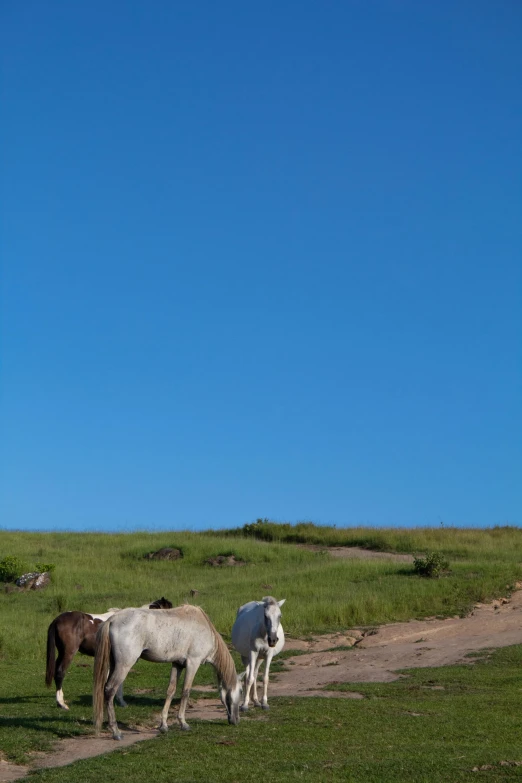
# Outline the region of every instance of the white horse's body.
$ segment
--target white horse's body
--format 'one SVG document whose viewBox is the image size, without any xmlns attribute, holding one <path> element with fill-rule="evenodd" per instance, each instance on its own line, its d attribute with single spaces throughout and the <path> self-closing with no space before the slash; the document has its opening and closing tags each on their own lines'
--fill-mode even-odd
<svg viewBox="0 0 522 783">
<path fill-rule="evenodd" d="M 220 682 L 221 698 L 226 708 L 229 722 L 236 724 L 239 720 L 239 704 L 241 696 L 241 685 L 237 676 L 233 660 L 224 642 L 203 610 L 190 604 L 176 608 L 159 611 L 135 609 L 123 610 L 115 614 L 101 626 L 97 636 L 94 673 L 94 719 L 97 732 L 102 725 L 104 701 L 107 708 L 109 726 L 115 739 L 121 739 L 115 716 L 113 700 L 118 689 L 139 657 L 154 662 L 172 662 L 172 670 L 165 703 L 161 715 L 160 731 L 167 731 L 167 720 L 169 708 L 176 689 L 178 675 L 184 667 L 186 671 L 178 718 L 182 729 L 190 728 L 185 720 L 185 712 L 193 680 L 200 665 L 209 662 L 215 667 Z"/>
<path fill-rule="evenodd" d="M 269 596 L 260 601 L 251 601 L 239 608 L 232 630 L 232 644 L 241 655 L 243 663 L 246 667 L 245 675 L 246 685 L 244 701 L 241 710 L 247 710 L 250 703 L 250 692 L 253 688 L 253 704 L 268 709 L 267 695 L 269 676 L 269 671 L 272 658 L 283 649 L 285 641 L 283 628 L 280 622 L 281 614 L 280 608 L 286 600 L 277 601 Z M 263 660 L 265 661 L 262 702 L 259 701 L 257 691 L 257 676 Z"/>
<path fill-rule="evenodd" d="M 114 615 L 116 613 L 123 610 L 119 608 L 110 608 L 106 613 L 96 614 L 88 613 L 94 620 L 98 619 L 104 622 Z M 123 682 L 119 687 L 115 696 L 116 700 L 121 707 L 126 707 L 127 705 L 124 699 L 123 692 Z M 138 608 L 143 609 L 149 609 L 151 604 L 145 604 Z"/>
</svg>

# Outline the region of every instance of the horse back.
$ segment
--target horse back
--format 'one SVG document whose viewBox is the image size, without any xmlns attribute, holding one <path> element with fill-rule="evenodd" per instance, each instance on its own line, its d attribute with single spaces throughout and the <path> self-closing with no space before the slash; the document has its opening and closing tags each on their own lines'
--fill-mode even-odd
<svg viewBox="0 0 522 783">
<path fill-rule="evenodd" d="M 98 627 L 101 621 L 92 619 L 91 615 L 78 611 L 64 612 L 54 621 L 57 644 L 65 649 L 72 651 L 78 650 L 85 654 L 93 656 L 94 652 L 96 633 Z"/>
<path fill-rule="evenodd" d="M 84 632 L 81 644 L 80 643 L 79 651 L 84 654 L 91 656 L 95 656 L 96 636 L 98 629 L 103 623 L 103 621 L 99 619 L 95 619 L 91 620 L 90 617 L 84 624 Z"/>
<path fill-rule="evenodd" d="M 136 609 L 122 610 L 110 620 L 110 634 L 111 646 L 115 658 L 125 658 L 134 662 L 139 657 L 152 662 L 183 661 L 190 657 L 203 660 L 214 652 L 215 642 L 213 630 L 200 612 L 196 611 L 196 607 L 190 606 L 186 611 L 184 606 L 160 611 Z"/>
</svg>

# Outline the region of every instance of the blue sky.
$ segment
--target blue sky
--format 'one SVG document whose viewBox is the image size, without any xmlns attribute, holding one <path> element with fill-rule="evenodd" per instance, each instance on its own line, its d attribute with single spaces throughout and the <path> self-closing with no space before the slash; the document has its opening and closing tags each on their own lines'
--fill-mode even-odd
<svg viewBox="0 0 522 783">
<path fill-rule="evenodd" d="M 386 526 L 522 524 L 522 270 L 522 87 L 522 6 L 513 0 L 422 3 L 403 0 L 262 3 L 186 1 L 79 3 L 31 0 L 2 5 L 2 255 L 0 528 L 112 530 L 239 526 L 258 517 L 329 524 Z"/>
</svg>

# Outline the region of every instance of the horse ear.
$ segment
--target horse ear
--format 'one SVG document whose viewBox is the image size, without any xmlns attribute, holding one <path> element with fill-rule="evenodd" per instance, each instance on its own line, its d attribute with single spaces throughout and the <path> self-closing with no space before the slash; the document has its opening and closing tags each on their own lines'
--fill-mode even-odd
<svg viewBox="0 0 522 783">
<path fill-rule="evenodd" d="M 280 607 L 285 603 L 286 599 L 281 599 L 278 603 L 279 607 Z"/>
</svg>

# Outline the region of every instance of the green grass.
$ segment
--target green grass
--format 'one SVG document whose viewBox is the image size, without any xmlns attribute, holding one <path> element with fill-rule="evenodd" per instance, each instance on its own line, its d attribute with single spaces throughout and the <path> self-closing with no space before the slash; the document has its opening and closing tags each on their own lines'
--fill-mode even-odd
<svg viewBox="0 0 522 783">
<path fill-rule="evenodd" d="M 449 557 L 469 558 L 473 556 L 496 555 L 502 550 L 509 559 L 520 556 L 522 545 L 522 529 L 514 526 L 497 526 L 486 529 L 470 529 L 441 526 L 436 528 L 367 528 L 361 527 L 339 528 L 335 526 L 318 526 L 310 522 L 302 522 L 295 524 L 274 522 L 266 519 L 259 519 L 255 522 L 247 524 L 240 528 L 216 531 L 206 531 L 207 535 L 243 537 L 273 542 L 311 544 L 322 546 L 356 546 L 376 551 L 394 552 L 416 554 L 428 551 L 442 551 Z"/>
<path fill-rule="evenodd" d="M 315 552 L 278 542 L 268 542 L 251 538 L 177 532 L 173 533 L 95 534 L 57 533 L 41 534 L 0 531 L 0 559 L 12 554 L 30 565 L 40 560 L 56 565 L 51 586 L 41 592 L 0 592 L 0 660 L 27 659 L 41 661 L 45 653 L 45 636 L 48 623 L 63 610 L 105 611 L 110 607 L 140 605 L 164 595 L 176 605 L 187 601 L 201 605 L 212 618 L 219 631 L 228 639 L 238 605 L 267 594 L 287 599 L 283 612 L 285 632 L 297 636 L 434 615 L 445 616 L 464 613 L 476 602 L 505 595 L 522 575 L 522 531 L 508 527 L 491 531 L 436 530 L 438 545 L 450 559 L 450 575 L 440 579 L 420 579 L 410 565 L 386 560 L 338 560 L 322 552 Z M 435 545 L 423 539 L 428 531 L 405 531 L 403 540 L 396 530 L 388 532 L 397 549 L 407 550 L 413 543 Z M 185 556 L 176 562 L 143 560 L 143 554 L 168 545 L 181 548 Z M 217 568 L 204 564 L 206 558 L 228 552 L 247 562 L 246 566 Z M 316 529 L 312 536 L 319 536 L 322 529 Z M 191 598 L 191 588 L 200 591 Z"/>
<path fill-rule="evenodd" d="M 299 780 L 340 781 L 440 783 L 486 779 L 492 781 L 521 779 L 522 767 L 501 765 L 506 762 L 522 761 L 522 713 L 520 709 L 522 645 L 489 653 L 472 665 L 406 670 L 402 679 L 388 684 L 337 686 L 363 693 L 365 699 L 273 698 L 269 715 L 255 711 L 234 728 L 221 721 L 212 723 L 193 720 L 190 734 L 173 728 L 168 735 L 64 768 L 40 771 L 30 778 L 43 783 L 95 783 L 99 781 L 135 783 L 148 779 L 168 783 L 174 779 L 180 783 L 275 780 L 282 782 Z M 85 669 L 75 673 L 75 691 L 69 715 L 54 709 L 27 677 L 29 670 L 15 674 L 17 696 L 6 703 L 4 682 L 0 687 L 2 708 L 10 717 L 1 719 L 2 737 L 19 747 L 18 760 L 23 760 L 23 746 L 32 732 L 42 737 L 41 748 L 52 739 L 89 730 L 90 699 L 82 692 L 89 680 Z M 162 666 L 142 665 L 127 689 L 131 701 L 127 710 L 116 709 L 123 726 L 150 725 L 152 714 L 161 708 L 167 674 Z M 144 679 L 153 689 L 151 693 L 132 696 L 132 689 L 141 686 Z M 472 768 L 489 765 L 487 772 L 473 773 Z"/>
<path fill-rule="evenodd" d="M 450 560 L 450 574 L 437 580 L 417 577 L 412 565 L 385 560 L 342 560 L 284 543 L 293 534 L 283 527 L 280 536 L 267 541 L 252 535 L 180 532 L 119 534 L 31 533 L 0 531 L 0 560 L 9 555 L 20 558 L 31 569 L 37 561 L 55 564 L 51 586 L 40 592 L 0 591 L 0 747 L 6 757 L 23 763 L 33 750 L 48 750 L 56 739 L 91 732 L 92 659 L 77 656 L 65 680 L 64 691 L 72 709 L 67 714 L 54 706 L 54 691 L 44 687 L 46 629 L 53 618 L 66 609 L 103 611 L 113 606 L 140 605 L 164 595 L 177 605 L 187 601 L 203 606 L 227 641 L 238 605 L 267 594 L 288 599 L 282 611 L 286 634 L 294 637 L 435 615 L 444 616 L 464 613 L 476 602 L 506 595 L 522 577 L 522 533 L 521 529 L 377 531 L 299 528 L 299 536 L 314 544 L 355 544 L 418 554 L 439 550 Z M 474 666 L 449 668 L 425 676 L 454 678 L 444 691 L 431 691 L 421 680 L 427 670 L 415 670 L 404 680 L 384 686 L 355 686 L 367 696 L 364 701 L 301 699 L 273 700 L 269 717 L 255 712 L 243 720 L 239 729 L 195 721 L 190 737 L 173 730 L 173 734 L 101 759 L 78 763 L 71 769 L 37 773 L 42 780 L 117 780 L 124 774 L 130 782 L 154 776 L 159 783 L 175 780 L 257 780 L 261 776 L 284 781 L 310 777 L 320 780 L 468 780 L 471 766 L 522 758 L 518 717 L 522 690 L 519 647 L 510 653 L 502 651 Z M 165 696 L 170 666 L 138 662 L 123 686 L 131 701 L 128 710 L 117 710 L 122 726 L 152 726 Z M 183 550 L 183 559 L 173 562 L 143 560 L 144 554 L 168 546 Z M 204 564 L 206 558 L 231 553 L 248 564 L 242 567 L 216 568 Z M 522 775 L 520 767 L 495 767 L 488 779 L 505 779 Z M 213 670 L 203 666 L 198 676 L 198 683 L 213 682 Z M 233 737 L 234 745 L 218 744 Z M 489 676 L 495 687 L 485 687 Z"/>
</svg>

